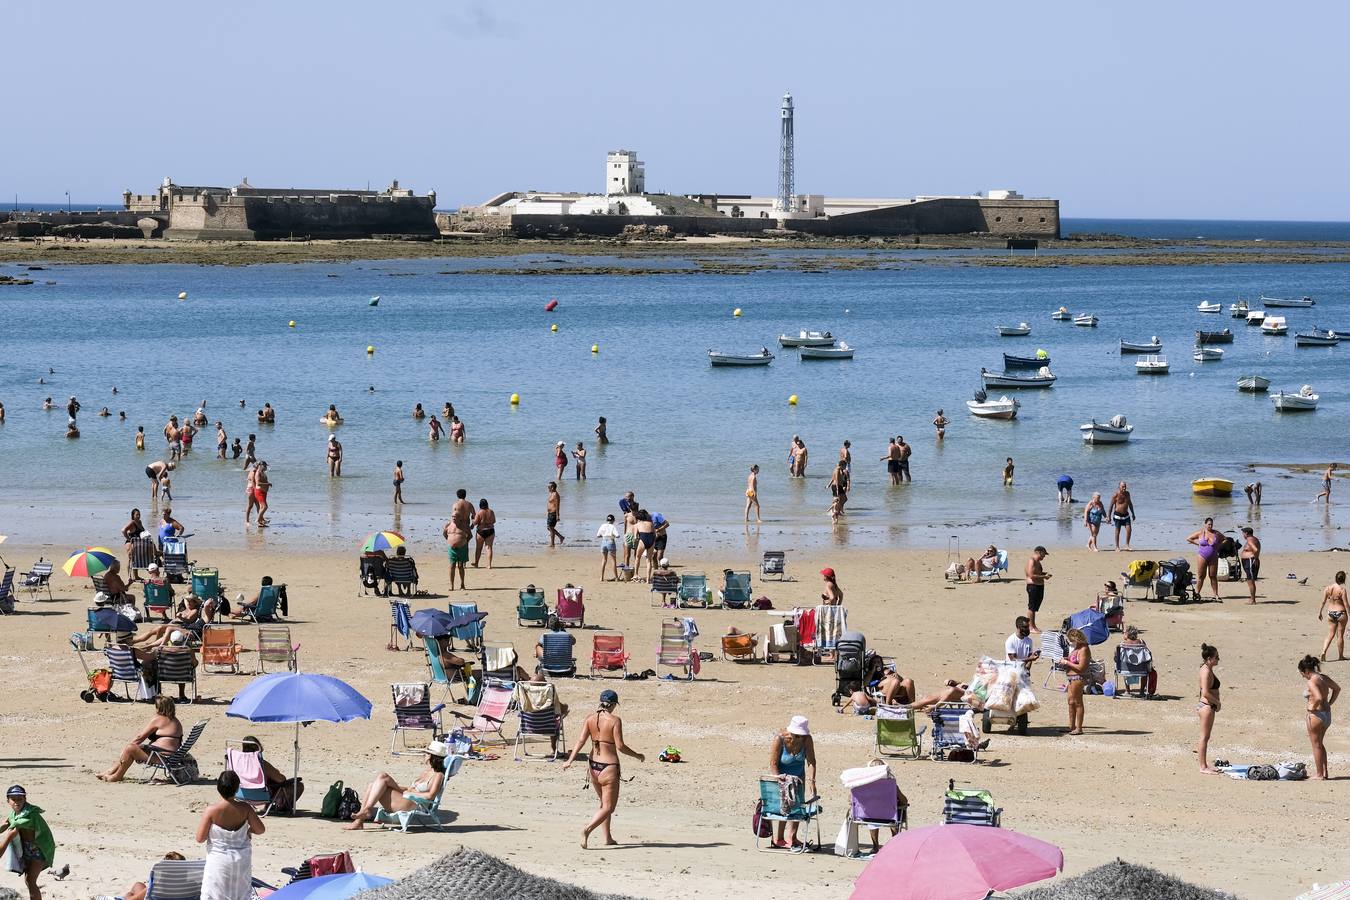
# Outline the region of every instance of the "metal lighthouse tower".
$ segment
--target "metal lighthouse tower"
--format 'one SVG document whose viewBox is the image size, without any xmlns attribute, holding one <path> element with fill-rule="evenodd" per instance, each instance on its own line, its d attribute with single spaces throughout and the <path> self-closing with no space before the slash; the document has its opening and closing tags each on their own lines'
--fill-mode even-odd
<svg viewBox="0 0 1350 900">
<path fill-rule="evenodd" d="M 784 95 L 781 106 L 780 117 L 780 141 L 777 197 L 774 204 L 774 210 L 782 215 L 794 212 L 794 113 L 791 93 Z"/>
</svg>

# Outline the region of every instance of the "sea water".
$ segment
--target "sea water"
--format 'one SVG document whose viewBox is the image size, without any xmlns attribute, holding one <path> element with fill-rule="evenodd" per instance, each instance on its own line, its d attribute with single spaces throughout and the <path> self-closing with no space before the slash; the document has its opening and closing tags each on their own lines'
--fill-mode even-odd
<svg viewBox="0 0 1350 900">
<path fill-rule="evenodd" d="M 521 257 L 218 267 L 173 265 L 49 266 L 32 286 L 1 288 L 0 400 L 8 413 L 0 432 L 0 531 L 17 543 L 114 544 L 132 505 L 152 518 L 145 464 L 167 458 L 161 431 L 169 415 L 189 416 L 204 399 L 209 421 L 173 477 L 174 515 L 201 539 L 223 545 L 352 546 L 370 529 L 399 528 L 424 549 L 437 543 L 456 488 L 492 502 L 502 546 L 540 543 L 556 441 L 590 450 L 587 482 L 563 475 L 561 531 L 573 542 L 590 538 L 625 490 L 672 521 L 672 549 L 746 544 L 743 490 L 748 467 L 759 463 L 764 525 L 748 535 L 765 546 L 939 546 L 958 533 L 964 542 L 1081 542 L 1081 504 L 1060 508 L 1054 482 L 1064 472 L 1074 477 L 1077 500 L 1129 481 L 1139 515 L 1135 546 L 1173 548 L 1208 514 L 1225 530 L 1253 521 L 1272 550 L 1341 545 L 1339 507 L 1312 507 L 1317 475 L 1277 468 L 1251 473 L 1248 463 L 1317 464 L 1345 455 L 1350 348 L 1295 349 L 1292 332 L 1314 325 L 1350 330 L 1350 266 L 1336 265 L 979 267 L 946 253 L 941 260 L 874 270 L 803 272 L 788 266 L 752 274 L 551 275 L 557 265 L 694 268 L 693 260 Z M 1047 350 L 1059 379 L 1052 389 L 1017 392 L 1022 412 L 1014 423 L 975 419 L 965 409 L 983 368 L 1002 370 L 1002 352 L 1029 355 Z M 213 459 L 217 419 L 232 439 L 257 433 L 257 455 L 270 464 L 272 530 L 245 538 L 243 461 Z M 1270 338 L 1226 315 L 1228 301 L 1262 294 L 1318 297 L 1316 308 L 1286 310 L 1291 336 Z M 802 362 L 775 339 L 803 328 L 829 330 L 858 350 L 852 361 Z M 1268 396 L 1237 393 L 1235 381 L 1248 372 L 1270 377 L 1272 391 L 1312 384 L 1323 399 L 1313 414 L 1277 414 Z M 842 526 L 830 527 L 828 477 L 844 439 L 852 440 L 854 487 Z M 468 428 L 465 445 L 427 441 L 427 424 L 409 416 L 415 402 L 436 415 L 448 399 Z M 1172 374 L 1145 378 L 1117 350 L 1119 339 L 1142 340 L 1160 337 Z M 1078 425 L 1122 414 L 1136 427 L 1126 446 L 1084 446 Z M 346 450 L 341 479 L 326 476 L 323 413 L 333 402 L 347 421 L 335 431 Z M 912 484 L 892 488 L 881 460 L 894 434 L 913 445 Z M 769 368 L 711 368 L 706 350 L 753 352 L 766 345 L 777 355 Z M 1234 329 L 1221 363 L 1192 362 L 1194 331 Z M 1212 474 L 1239 485 L 1233 500 L 1195 500 L 1189 482 Z M 794 434 L 811 450 L 807 479 L 787 478 L 787 451 Z M 1095 330 L 1049 319 L 1059 306 L 1101 317 Z M 82 402 L 79 440 L 65 439 L 65 402 L 72 393 Z M 1265 507 L 1251 514 L 1240 487 L 1255 477 L 1265 481 Z M 407 479 L 402 510 L 391 504 L 393 465 L 401 458 Z M 994 327 L 1025 320 L 1034 326 L 1030 338 L 999 338 Z M 593 433 L 598 416 L 607 416 L 612 444 L 600 449 Z M 257 425 L 254 413 L 266 401 L 278 411 L 275 426 Z M 938 443 L 931 420 L 940 407 L 953 422 Z M 532 275 L 474 275 L 475 268 L 537 269 Z M 1005 488 L 1000 475 L 1007 455 L 1016 459 L 1015 484 Z M 1223 315 L 1200 315 L 1198 302 L 1224 301 Z M 147 451 L 132 447 L 137 424 L 146 426 Z M 779 263 L 809 254 L 773 253 Z"/>
</svg>

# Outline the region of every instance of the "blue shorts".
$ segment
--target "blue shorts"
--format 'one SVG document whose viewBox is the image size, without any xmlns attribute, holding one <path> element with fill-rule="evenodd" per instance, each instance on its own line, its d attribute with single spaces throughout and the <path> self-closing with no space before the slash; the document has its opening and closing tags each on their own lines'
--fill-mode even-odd
<svg viewBox="0 0 1350 900">
<path fill-rule="evenodd" d="M 612 553 L 616 553 L 617 547 L 616 542 L 611 539 L 603 542 L 602 545 L 602 552 Z"/>
</svg>

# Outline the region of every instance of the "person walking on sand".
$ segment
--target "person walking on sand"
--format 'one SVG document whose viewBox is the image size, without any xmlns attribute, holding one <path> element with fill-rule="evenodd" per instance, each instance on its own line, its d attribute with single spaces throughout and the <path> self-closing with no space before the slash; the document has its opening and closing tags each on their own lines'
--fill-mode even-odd
<svg viewBox="0 0 1350 900">
<path fill-rule="evenodd" d="M 1100 527 L 1105 517 L 1106 511 L 1099 492 L 1094 492 L 1090 501 L 1084 511 L 1084 523 L 1089 535 L 1087 549 L 1095 552 L 1099 550 L 1097 543 Z"/>
<path fill-rule="evenodd" d="M 1012 486 L 1013 482 L 1015 466 L 1012 457 L 1007 457 L 1005 465 L 1002 474 L 1003 482 L 1004 486 Z"/>
<path fill-rule="evenodd" d="M 586 469 L 587 453 L 582 442 L 578 441 L 575 448 L 572 452 L 572 456 L 575 462 L 575 476 L 576 480 L 586 480 Z"/>
<path fill-rule="evenodd" d="M 1338 465 L 1333 461 L 1324 472 L 1322 478 L 1322 490 L 1315 498 L 1314 503 L 1324 499 L 1329 505 L 1331 495 L 1332 481 Z"/>
<path fill-rule="evenodd" d="M 943 409 L 939 409 L 933 421 L 936 432 L 936 437 L 938 441 L 942 441 L 945 436 L 945 429 L 950 424 L 950 420 L 945 415 Z"/>
<path fill-rule="evenodd" d="M 1120 540 L 1121 529 L 1125 528 L 1125 550 L 1130 552 L 1132 539 L 1132 524 L 1136 517 L 1131 495 L 1128 489 L 1126 482 L 1122 481 L 1113 496 L 1110 505 L 1115 534 L 1115 551 L 1121 551 Z"/>
<path fill-rule="evenodd" d="M 5 792 L 9 809 L 6 820 L 0 826 L 0 855 L 6 855 L 14 841 L 19 840 L 21 849 L 14 847 L 17 852 L 13 859 L 13 864 L 19 865 L 27 886 L 30 900 L 41 900 L 42 894 L 37 882 L 40 873 L 53 865 L 56 844 L 53 835 L 44 817 L 42 809 L 28 802 L 26 791 L 21 785 L 13 785 Z M 58 877 L 64 877 L 68 867 L 57 873 Z"/>
<path fill-rule="evenodd" d="M 1198 700 L 1196 708 L 1200 724 L 1200 732 L 1197 750 L 1200 771 L 1207 774 L 1221 774 L 1220 770 L 1210 767 L 1208 760 L 1208 747 L 1216 714 L 1220 711 L 1220 681 L 1213 671 L 1219 661 L 1219 652 L 1214 646 L 1202 643 L 1201 647 L 1202 663 L 1198 675 Z"/>
<path fill-rule="evenodd" d="M 473 524 L 475 531 L 475 549 L 473 563 L 473 567 L 478 568 L 484 548 L 487 552 L 487 569 L 493 569 L 493 561 L 496 515 L 486 498 L 480 498 L 478 511 L 474 515 Z"/>
<path fill-rule="evenodd" d="M 1220 598 L 1218 590 L 1218 567 L 1219 545 L 1224 537 L 1214 530 L 1212 517 L 1206 517 L 1200 529 L 1188 536 L 1187 541 L 1197 546 L 1197 560 L 1198 582 L 1195 588 L 1197 598 L 1203 590 L 1207 577 L 1211 583 L 1214 601 L 1218 602 Z"/>
<path fill-rule="evenodd" d="M 599 526 L 596 537 L 601 540 L 602 557 L 601 578 L 602 583 L 607 580 L 605 575 L 607 568 L 612 570 L 614 576 L 613 580 L 618 582 L 617 569 L 617 543 L 619 536 L 619 531 L 615 524 L 615 518 L 614 514 L 607 514 L 605 522 Z"/>
<path fill-rule="evenodd" d="M 468 558 L 468 546 L 471 534 L 471 525 L 474 513 L 472 505 L 467 499 L 467 491 L 462 488 L 456 490 L 456 500 L 452 507 L 450 519 L 443 528 L 443 535 L 447 541 L 450 576 L 450 592 L 455 590 L 455 576 L 458 571 L 461 590 L 467 590 L 465 579 L 465 569 Z"/>
<path fill-rule="evenodd" d="M 1345 586 L 1347 574 L 1342 570 L 1335 574 L 1333 583 L 1326 586 L 1318 614 L 1318 620 L 1322 622 L 1324 611 L 1330 627 L 1320 657 L 1322 661 L 1327 661 L 1327 655 L 1333 641 L 1337 642 L 1338 652 L 1337 662 L 1345 660 L 1345 634 L 1350 607 Z"/>
<path fill-rule="evenodd" d="M 549 482 L 546 503 L 546 525 L 549 535 L 549 545 L 552 549 L 556 543 L 565 543 L 565 538 L 557 529 L 557 525 L 561 522 L 560 505 L 560 496 L 556 482 Z"/>
<path fill-rule="evenodd" d="M 1250 526 L 1245 526 L 1241 530 L 1244 537 L 1242 546 L 1239 553 L 1243 577 L 1247 584 L 1249 593 L 1249 604 L 1256 604 L 1256 584 L 1259 574 L 1260 565 L 1261 543 Z"/>
<path fill-rule="evenodd" d="M 1042 562 L 1049 553 L 1044 546 L 1036 546 L 1028 560 L 1025 567 L 1025 577 L 1029 626 L 1032 633 L 1041 633 L 1036 623 L 1036 615 L 1043 603 L 1046 583 L 1053 575 L 1044 571 Z"/>
<path fill-rule="evenodd" d="M 756 524 L 762 524 L 760 502 L 758 496 L 758 479 L 759 467 L 756 463 L 750 467 L 745 490 L 746 503 L 745 508 L 745 521 L 749 523 L 750 510 L 753 505 Z"/>
<path fill-rule="evenodd" d="M 900 456 L 901 452 L 895 437 L 891 437 L 889 443 L 887 454 L 881 457 L 881 460 L 886 462 L 891 485 L 894 486 L 900 484 Z"/>
<path fill-rule="evenodd" d="M 405 479 L 403 469 L 403 460 L 397 460 L 393 473 L 393 485 L 394 489 L 393 502 L 397 504 L 403 504 L 402 485 Z"/>
<path fill-rule="evenodd" d="M 330 434 L 328 438 L 327 451 L 328 472 L 330 477 L 341 477 L 341 471 L 343 455 L 343 450 L 342 446 L 335 435 Z"/>
<path fill-rule="evenodd" d="M 910 472 L 910 460 L 912 453 L 912 447 L 906 443 L 902 435 L 896 437 L 896 443 L 899 450 L 899 461 L 900 477 L 906 482 L 912 482 L 912 478 Z"/>
<path fill-rule="evenodd" d="M 621 776 L 620 753 L 645 763 L 645 755 L 629 747 L 624 740 L 621 719 L 613 713 L 619 703 L 618 694 L 611 688 L 601 692 L 597 710 L 584 720 L 581 734 L 562 768 L 564 772 L 571 766 L 585 745 L 591 743 L 588 759 L 591 785 L 599 799 L 600 807 L 582 832 L 581 843 L 582 849 L 588 849 L 588 837 L 599 827 L 605 846 L 617 846 L 611 831 L 611 819 L 619 799 Z"/>
<path fill-rule="evenodd" d="M 1324 742 L 1326 733 L 1332 722 L 1331 708 L 1340 694 L 1340 686 L 1328 676 L 1321 673 L 1319 661 L 1310 655 L 1305 655 L 1298 665 L 1299 672 L 1307 680 L 1307 687 L 1303 695 L 1306 701 L 1305 722 L 1311 745 L 1316 780 L 1328 780 L 1327 753 Z"/>
</svg>

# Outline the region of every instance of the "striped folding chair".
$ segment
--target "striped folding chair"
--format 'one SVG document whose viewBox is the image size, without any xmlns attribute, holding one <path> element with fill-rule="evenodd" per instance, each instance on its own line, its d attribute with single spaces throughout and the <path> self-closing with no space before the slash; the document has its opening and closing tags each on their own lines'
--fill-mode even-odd
<svg viewBox="0 0 1350 900">
<path fill-rule="evenodd" d="M 113 684 L 120 682 L 124 684 L 124 688 L 128 699 L 133 699 L 131 692 L 133 684 L 139 694 L 141 679 L 140 669 L 130 648 L 120 645 L 109 645 L 104 650 L 111 671 Z"/>
<path fill-rule="evenodd" d="M 1000 827 L 1002 809 L 995 807 L 992 797 L 986 789 L 956 789 L 954 780 L 949 779 L 949 788 L 944 797 L 943 812 L 943 824 L 961 824 Z"/>
<path fill-rule="evenodd" d="M 180 694 L 185 694 L 184 687 L 191 684 L 192 692 L 192 703 L 198 698 L 197 669 L 195 655 L 186 649 L 175 649 L 161 648 L 156 654 L 155 674 L 158 692 L 163 693 L 165 685 L 176 684 L 180 686 Z"/>
<path fill-rule="evenodd" d="M 391 684 L 395 722 L 391 739 L 391 752 L 395 755 L 418 755 L 426 745 L 443 733 L 441 713 L 446 704 L 440 704 L 432 707 L 430 700 L 430 685 L 424 682 L 412 683 L 397 683 Z M 409 745 L 406 740 L 409 731 L 422 733 L 431 732 L 423 739 L 419 737 L 417 743 Z"/>
<path fill-rule="evenodd" d="M 0 580 L 0 613 L 11 614 L 15 612 L 15 598 L 13 588 L 15 570 L 11 567 L 5 567 L 3 576 Z"/>
<path fill-rule="evenodd" d="M 966 703 L 939 703 L 932 708 L 931 715 L 933 727 L 930 743 L 930 755 L 935 759 L 945 759 L 949 751 L 959 749 L 970 750 L 972 754 L 971 762 L 978 761 L 979 748 L 972 748 L 960 726 L 962 718 L 971 710 Z"/>
<path fill-rule="evenodd" d="M 694 676 L 693 665 L 693 656 L 696 652 L 682 625 L 678 620 L 662 622 L 661 641 L 658 650 L 657 665 L 682 669 L 686 678 L 692 680 Z"/>
<path fill-rule="evenodd" d="M 37 593 L 45 589 L 48 594 L 49 600 L 53 599 L 51 588 L 50 579 L 53 573 L 53 563 L 40 558 L 37 562 L 31 565 L 28 571 L 21 573 L 22 579 L 20 585 L 28 590 L 30 598 L 35 597 Z"/>
<path fill-rule="evenodd" d="M 194 724 L 178 749 L 167 753 L 152 748 L 144 765 L 149 772 L 144 781 L 148 783 L 154 780 L 156 772 L 162 771 L 167 779 L 177 786 L 185 783 L 183 776 L 183 767 L 190 754 L 192 748 L 200 737 L 208 723 L 204 720 Z"/>
<path fill-rule="evenodd" d="M 387 649 L 396 651 L 402 649 L 411 651 L 413 644 L 409 605 L 406 601 L 389 600 L 391 619 L 391 625 L 390 639 Z"/>
<path fill-rule="evenodd" d="M 259 675 L 266 672 L 265 665 L 269 663 L 282 667 L 287 671 L 296 671 L 298 664 L 298 652 L 300 644 L 291 642 L 289 625 L 259 625 L 257 632 L 258 645 L 256 670 Z"/>
<path fill-rule="evenodd" d="M 1067 684 L 1063 671 L 1058 665 L 1068 653 L 1067 641 L 1063 633 L 1058 631 L 1047 631 L 1042 633 L 1040 650 L 1042 661 L 1050 662 L 1043 687 L 1051 687 L 1050 681 L 1058 675 L 1059 683 L 1053 688 L 1065 692 Z"/>
<path fill-rule="evenodd" d="M 503 728 L 513 703 L 514 687 L 512 683 L 489 678 L 485 682 L 476 712 L 472 717 L 450 709 L 452 715 L 469 723 L 462 728 L 466 735 L 476 742 L 483 742 L 494 737 L 505 745 L 508 741 L 504 734 Z"/>
<path fill-rule="evenodd" d="M 519 714 L 519 719 L 513 756 L 516 762 L 524 758 L 532 758 L 528 751 L 528 738 L 545 738 L 550 741 L 552 751 L 551 760 L 557 760 L 560 744 L 565 744 L 564 725 L 555 685 L 550 683 L 538 684 L 530 682 L 516 683 L 513 699 Z"/>
</svg>

